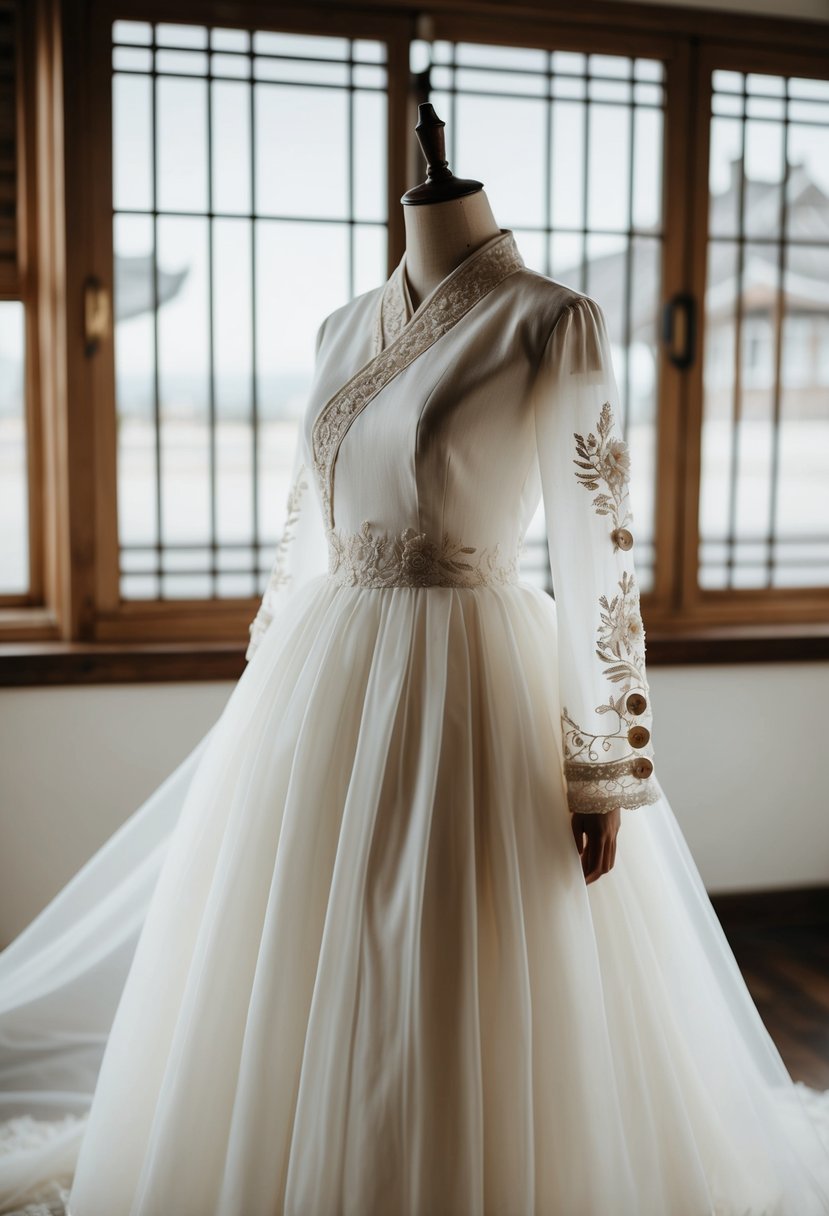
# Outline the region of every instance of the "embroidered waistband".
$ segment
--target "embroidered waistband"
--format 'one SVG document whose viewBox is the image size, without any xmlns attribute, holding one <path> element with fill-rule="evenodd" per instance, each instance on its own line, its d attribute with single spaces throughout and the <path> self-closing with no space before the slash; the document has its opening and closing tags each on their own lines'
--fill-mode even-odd
<svg viewBox="0 0 829 1216">
<path fill-rule="evenodd" d="M 357 533 L 328 529 L 329 575 L 340 584 L 375 588 L 448 586 L 467 587 L 514 583 L 518 578 L 519 550 L 505 560 L 499 544 L 489 548 L 475 548 L 445 534 L 438 542 L 410 527 L 397 534 L 373 534 L 367 521 Z"/>
</svg>

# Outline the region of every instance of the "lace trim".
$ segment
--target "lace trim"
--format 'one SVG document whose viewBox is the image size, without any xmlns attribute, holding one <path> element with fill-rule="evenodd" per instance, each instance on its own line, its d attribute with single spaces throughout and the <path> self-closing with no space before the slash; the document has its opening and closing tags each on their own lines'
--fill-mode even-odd
<svg viewBox="0 0 829 1216">
<path fill-rule="evenodd" d="M 319 479 L 323 513 L 328 527 L 333 527 L 333 488 L 334 466 L 339 446 L 354 419 L 380 390 L 460 320 L 462 316 L 510 274 L 525 266 L 510 230 L 505 230 L 499 238 L 475 251 L 451 273 L 427 300 L 422 314 L 416 313 L 391 344 L 375 356 L 329 399 L 317 416 L 312 428 L 312 452 L 314 468 Z M 380 307 L 387 292 L 383 290 Z"/>
<path fill-rule="evenodd" d="M 391 344 L 404 328 L 408 318 L 408 310 L 403 287 L 403 281 L 405 260 L 405 256 L 395 269 L 381 294 L 379 307 L 376 312 L 374 343 L 374 351 L 375 355 Z"/>
<path fill-rule="evenodd" d="M 248 660 L 252 657 L 273 618 L 274 608 L 274 599 L 279 589 L 288 585 L 292 578 L 287 563 L 288 553 L 291 545 L 295 538 L 295 529 L 300 516 L 302 498 L 308 487 L 307 468 L 303 462 L 299 468 L 289 491 L 286 507 L 286 516 L 282 534 L 276 548 L 274 562 L 260 606 L 256 616 L 249 626 L 250 641 L 246 654 Z"/>
<path fill-rule="evenodd" d="M 502 560 L 500 544 L 488 549 L 477 549 L 445 534 L 439 543 L 410 527 L 397 534 L 372 534 L 369 522 L 365 520 L 359 532 L 351 534 L 329 528 L 329 575 L 340 584 L 375 588 L 449 586 L 469 587 L 512 583 L 517 580 L 520 549 L 508 560 Z"/>
<path fill-rule="evenodd" d="M 604 813 L 615 808 L 630 809 L 652 804 L 658 800 L 661 792 L 658 785 L 652 778 L 644 779 L 635 777 L 629 770 L 634 760 L 627 760 L 616 764 L 596 765 L 565 764 L 565 776 L 568 782 L 567 796 L 569 810 L 574 813 Z"/>
</svg>

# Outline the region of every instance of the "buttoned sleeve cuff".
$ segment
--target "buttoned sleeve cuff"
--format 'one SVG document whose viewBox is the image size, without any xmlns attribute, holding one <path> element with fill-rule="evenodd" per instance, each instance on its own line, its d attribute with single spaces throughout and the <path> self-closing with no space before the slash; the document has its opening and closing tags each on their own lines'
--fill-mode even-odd
<svg viewBox="0 0 829 1216">
<path fill-rule="evenodd" d="M 615 808 L 631 809 L 655 803 L 660 796 L 661 791 L 654 775 L 653 765 L 649 758 L 643 757 L 605 764 L 584 765 L 573 763 L 565 764 L 568 806 L 571 813 L 605 813 Z"/>
<path fill-rule="evenodd" d="M 565 759 L 564 770 L 569 810 L 574 813 L 605 813 L 615 808 L 630 809 L 652 804 L 661 797 L 661 789 L 655 775 L 650 725 L 652 718 L 649 700 L 645 692 L 636 690 L 614 701 L 614 716 L 618 719 L 619 727 L 613 734 L 592 734 L 577 725 L 565 710 L 563 717 Z"/>
</svg>

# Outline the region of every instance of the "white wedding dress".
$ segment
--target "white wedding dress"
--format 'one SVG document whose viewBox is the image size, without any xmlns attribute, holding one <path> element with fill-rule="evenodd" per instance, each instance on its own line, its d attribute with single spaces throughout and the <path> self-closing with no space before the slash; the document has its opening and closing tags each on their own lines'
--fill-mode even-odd
<svg viewBox="0 0 829 1216">
<path fill-rule="evenodd" d="M 6 1119 L 0 1181 L 3 1211 L 68 1188 L 70 1216 L 819 1216 L 829 1212 L 829 1108 L 825 1097 L 793 1083 L 750 998 L 656 775 L 628 492 L 629 464 L 603 313 L 593 300 L 526 268 L 508 229 L 473 252 L 413 310 L 402 260 L 387 282 L 332 313 L 323 321 L 282 539 L 271 581 L 251 633 L 250 661 L 215 728 L 0 958 L 0 1116 Z M 624 807 L 615 868 L 596 883 L 585 885 L 567 807 L 590 813 Z M 518 576 L 520 542 L 543 494 L 556 601 Z"/>
</svg>

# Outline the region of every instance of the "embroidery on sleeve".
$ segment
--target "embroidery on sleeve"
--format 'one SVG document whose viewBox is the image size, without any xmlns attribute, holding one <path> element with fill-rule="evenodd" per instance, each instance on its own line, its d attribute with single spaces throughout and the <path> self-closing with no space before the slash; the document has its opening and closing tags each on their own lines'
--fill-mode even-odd
<svg viewBox="0 0 829 1216">
<path fill-rule="evenodd" d="M 577 481 L 588 491 L 599 491 L 592 503 L 597 515 L 610 517 L 613 524 L 611 535 L 615 552 L 621 547 L 618 541 L 620 532 L 628 527 L 632 520 L 629 504 L 629 492 L 630 458 L 628 446 L 624 440 L 612 435 L 614 421 L 610 402 L 602 404 L 595 435 L 592 431 L 586 437 L 574 432 L 577 455 L 573 462 L 580 471 L 576 473 Z"/>
<path fill-rule="evenodd" d="M 593 734 L 582 729 L 570 716 L 565 706 L 562 712 L 562 719 L 570 729 L 565 731 L 565 757 L 574 761 L 583 756 L 593 762 L 600 760 L 599 747 L 606 753 L 612 749 L 614 740 L 627 740 L 627 730 L 634 720 L 625 703 L 632 692 L 649 693 L 645 670 L 644 628 L 639 607 L 639 596 L 634 576 L 625 571 L 618 583 L 619 593 L 609 600 L 606 595 L 600 596 L 600 621 L 598 626 L 596 655 L 605 666 L 604 673 L 609 682 L 618 686 L 618 696 L 609 695 L 607 702 L 596 707 L 597 715 L 614 714 L 618 720 L 617 730 L 608 734 Z"/>
<path fill-rule="evenodd" d="M 620 592 L 610 600 L 604 595 L 600 597 L 600 622 L 597 634 L 597 656 L 605 666 L 605 677 L 614 684 L 624 683 L 619 693 L 621 700 L 637 687 L 647 690 L 645 671 L 644 626 L 639 608 L 639 595 L 634 576 L 624 571 L 618 585 Z M 617 710 L 612 696 L 608 705 L 596 707 L 598 713 Z"/>
<path fill-rule="evenodd" d="M 645 672 L 644 628 L 639 607 L 639 593 L 633 574 L 624 571 L 618 583 L 619 592 L 610 599 L 601 595 L 596 655 L 604 665 L 604 676 L 619 689 L 617 695 L 610 694 L 606 702 L 596 707 L 596 714 L 615 717 L 615 730 L 604 733 L 587 731 L 575 721 L 564 706 L 561 714 L 565 765 L 570 809 L 576 811 L 601 811 L 615 807 L 629 808 L 652 803 L 660 795 L 656 784 L 642 778 L 643 751 L 631 747 L 630 732 L 639 716 L 628 709 L 628 699 L 632 693 L 650 694 Z"/>
</svg>

